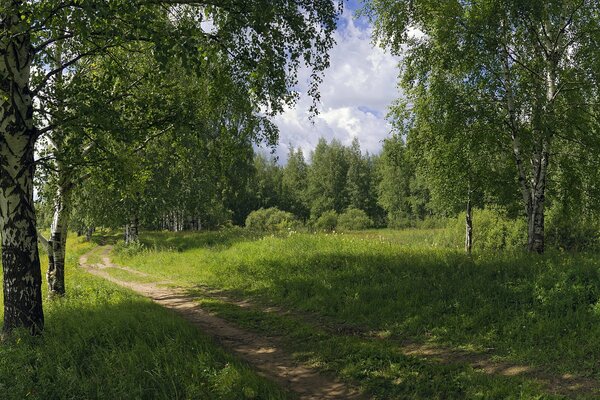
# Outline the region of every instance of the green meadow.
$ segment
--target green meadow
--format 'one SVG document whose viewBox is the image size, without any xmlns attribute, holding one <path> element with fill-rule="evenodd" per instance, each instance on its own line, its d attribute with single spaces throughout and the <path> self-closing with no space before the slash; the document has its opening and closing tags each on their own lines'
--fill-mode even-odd
<svg viewBox="0 0 600 400">
<path fill-rule="evenodd" d="M 204 233 L 145 233 L 142 237 L 143 246 L 132 248 L 117 247 L 113 261 L 187 288 L 206 308 L 249 329 L 285 338 L 288 348 L 300 359 L 358 384 L 374 398 L 551 398 L 536 381 L 527 378 L 487 375 L 463 363 L 447 364 L 401 354 L 402 343 L 417 342 L 488 354 L 492 360 L 524 364 L 557 376 L 568 374 L 595 379 L 600 377 L 600 272 L 596 254 L 590 253 L 569 254 L 551 251 L 542 256 L 516 252 L 504 253 L 482 252 L 469 257 L 444 243 L 439 230 L 382 231 L 336 234 L 316 234 L 298 233 L 257 237 L 241 230 Z M 225 291 L 231 298 L 250 299 L 257 305 L 282 307 L 287 313 L 265 313 L 259 308 L 243 308 L 203 296 L 206 287 Z M 129 280 L 141 279 L 130 273 Z"/>
<path fill-rule="evenodd" d="M 572 375 L 597 380 L 600 376 L 600 283 L 596 254 L 550 252 L 542 257 L 516 253 L 475 253 L 471 258 L 444 242 L 440 230 L 376 230 L 353 233 L 258 235 L 241 229 L 201 233 L 144 232 L 140 246 L 124 246 L 117 242 L 111 260 L 150 275 L 142 276 L 118 269 L 109 270 L 117 279 L 144 282 L 167 280 L 188 290 L 201 306 L 243 328 L 279 340 L 293 357 L 360 388 L 369 399 L 563 399 L 534 376 L 489 374 L 464 362 L 447 362 L 402 351 L 407 344 L 425 344 L 484 355 L 492 362 L 525 365 L 552 376 Z M 219 348 L 215 343 L 178 316 L 125 289 L 88 274 L 76 267 L 78 258 L 98 245 L 75 239 L 69 242 L 67 276 L 68 296 L 46 301 L 46 331 L 38 338 L 19 331 L 0 344 L 0 389 L 11 388 L 8 399 L 294 399 Z M 230 299 L 249 299 L 254 306 L 243 307 L 206 294 L 208 288 Z M 575 391 L 570 397 L 596 399 L 597 393 Z M 116 236 L 103 236 L 95 241 L 116 241 Z M 94 251 L 89 260 L 100 262 L 99 251 Z M 276 306 L 277 312 L 266 312 L 265 308 Z"/>
</svg>

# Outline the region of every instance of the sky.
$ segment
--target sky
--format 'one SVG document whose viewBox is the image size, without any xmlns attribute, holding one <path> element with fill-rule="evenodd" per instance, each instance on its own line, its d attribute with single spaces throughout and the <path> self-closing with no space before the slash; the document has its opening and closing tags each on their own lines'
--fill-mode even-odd
<svg viewBox="0 0 600 400">
<path fill-rule="evenodd" d="M 312 99 L 306 95 L 308 84 L 305 78 L 309 73 L 306 69 L 299 71 L 299 84 L 300 98 L 295 107 L 286 109 L 284 113 L 273 119 L 280 131 L 280 141 L 274 153 L 282 164 L 286 162 L 290 145 L 296 148 L 301 147 L 307 160 L 321 136 L 330 141 L 335 138 L 347 146 L 357 136 L 363 152 L 380 153 L 383 139 L 389 136 L 391 127 L 385 119 L 389 105 L 400 95 L 397 87 L 398 67 L 398 59 L 373 44 L 371 38 L 372 28 L 366 19 L 355 20 L 353 13 L 358 7 L 357 0 L 346 2 L 335 35 L 336 45 L 330 52 L 330 68 L 325 72 L 323 81 L 320 86 L 321 100 L 319 106 L 319 113 L 311 123 L 309 112 Z"/>
</svg>

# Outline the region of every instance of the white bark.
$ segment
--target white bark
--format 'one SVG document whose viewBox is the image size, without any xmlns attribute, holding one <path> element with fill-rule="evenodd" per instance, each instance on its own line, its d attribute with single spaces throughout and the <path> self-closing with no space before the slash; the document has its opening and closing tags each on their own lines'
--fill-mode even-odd
<svg viewBox="0 0 600 400">
<path fill-rule="evenodd" d="M 125 233 L 124 237 L 126 245 L 131 244 L 139 242 L 139 233 L 138 220 L 137 216 L 131 218 L 129 222 L 125 227 Z"/>
<path fill-rule="evenodd" d="M 521 127 L 517 115 L 514 93 L 512 89 L 512 83 L 509 49 L 506 43 L 503 58 L 503 78 L 505 89 L 505 105 L 509 127 L 511 132 L 512 145 L 514 158 L 517 169 L 519 182 L 528 222 L 528 252 L 544 253 L 544 225 L 545 197 L 547 174 L 550 153 L 549 149 L 552 136 L 548 122 L 543 128 L 537 127 L 537 133 L 540 137 L 538 146 L 534 148 L 532 155 L 532 169 L 528 175 L 523 162 L 521 140 L 520 141 Z M 546 92 L 546 104 L 543 110 L 542 118 L 548 118 L 551 114 L 550 107 L 557 95 L 557 61 L 554 50 L 549 47 L 545 50 L 546 72 L 545 80 Z M 549 40 L 546 44 L 550 46 Z"/>
<path fill-rule="evenodd" d="M 44 321 L 42 309 L 41 284 L 41 274 L 38 250 L 36 222 L 33 199 L 34 151 L 36 136 L 33 124 L 33 113 L 32 98 L 29 86 L 31 59 L 31 48 L 29 36 L 26 32 L 29 26 L 21 19 L 16 9 L 18 5 L 14 3 L 7 5 L 2 14 L 2 31 L 0 38 L 0 227 L 1 234 L 4 295 L 4 330 L 8 332 L 17 327 L 26 327 L 33 333 L 39 333 L 43 329 Z"/>
<path fill-rule="evenodd" d="M 61 295 L 65 294 L 65 265 L 66 243 L 68 232 L 70 193 L 70 183 L 64 180 L 68 180 L 63 169 L 59 167 L 59 184 L 54 201 L 54 211 L 53 220 L 51 226 L 51 235 L 49 243 L 51 250 L 51 254 L 49 251 L 49 262 L 47 274 L 47 280 L 50 295 Z"/>
<path fill-rule="evenodd" d="M 466 210 L 465 229 L 466 229 L 465 236 L 465 252 L 470 255 L 472 253 L 473 235 L 473 229 L 472 208 L 471 199 L 469 198 L 467 202 Z"/>
</svg>

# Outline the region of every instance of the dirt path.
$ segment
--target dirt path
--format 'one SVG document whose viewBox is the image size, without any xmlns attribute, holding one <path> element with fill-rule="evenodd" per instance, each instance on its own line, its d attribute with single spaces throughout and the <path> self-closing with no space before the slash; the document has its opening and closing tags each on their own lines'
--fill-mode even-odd
<svg viewBox="0 0 600 400">
<path fill-rule="evenodd" d="M 507 362 L 496 361 L 492 360 L 493 353 L 477 353 L 444 347 L 432 344 L 426 344 L 405 340 L 397 343 L 397 347 L 403 354 L 433 360 L 442 364 L 468 364 L 473 368 L 487 374 L 511 377 L 520 376 L 539 382 L 548 393 L 571 397 L 596 395 L 600 399 L 600 382 L 594 379 L 575 376 L 570 374 L 556 375 L 535 367 Z M 292 316 L 303 320 L 335 335 L 355 336 L 367 340 L 386 340 L 393 341 L 394 339 L 381 337 L 378 333 L 351 326 L 337 325 L 309 314 L 297 313 L 278 307 L 267 307 L 256 304 L 246 299 L 239 299 L 235 294 L 205 286 L 197 286 L 190 293 L 217 300 L 243 308 L 254 309 L 266 313 L 272 313 L 282 316 Z"/>
<path fill-rule="evenodd" d="M 320 375 L 316 370 L 298 364 L 290 355 L 283 351 L 276 338 L 267 338 L 241 329 L 201 308 L 195 300 L 200 296 L 215 299 L 244 308 L 256 309 L 262 312 L 297 317 L 336 335 L 348 335 L 357 336 L 367 340 L 394 340 L 378 337 L 376 333 L 345 326 L 337 325 L 319 319 L 314 316 L 295 313 L 276 307 L 263 307 L 245 299 L 240 299 L 229 293 L 206 287 L 197 287 L 193 290 L 160 286 L 173 283 L 166 281 L 147 283 L 138 283 L 119 280 L 108 273 L 107 268 L 119 269 L 146 278 L 153 278 L 149 275 L 131 268 L 113 264 L 108 257 L 111 247 L 106 245 L 101 252 L 102 264 L 88 265 L 86 254 L 80 258 L 80 265 L 91 273 L 133 290 L 166 307 L 174 310 L 252 365 L 265 376 L 279 383 L 291 391 L 299 394 L 299 399 L 359 399 L 363 398 L 356 389 L 348 387 L 335 379 Z M 493 354 L 467 352 L 435 345 L 412 342 L 397 342 L 397 348 L 406 355 L 430 359 L 443 364 L 468 364 L 473 368 L 487 374 L 505 376 L 520 376 L 539 382 L 548 393 L 571 397 L 600 395 L 600 384 L 597 380 L 569 375 L 555 375 L 530 366 L 492 360 Z"/>
<path fill-rule="evenodd" d="M 140 283 L 123 281 L 110 275 L 106 269 L 113 268 L 120 269 L 140 276 L 149 277 L 149 275 L 111 263 L 108 255 L 112 246 L 105 246 L 102 251 L 102 264 L 88 264 L 88 256 L 97 249 L 81 257 L 79 261 L 80 266 L 89 272 L 121 286 L 128 288 L 144 296 L 165 307 L 173 310 L 234 353 L 252 365 L 262 375 L 276 382 L 290 391 L 296 393 L 301 400 L 312 400 L 363 399 L 358 390 L 350 387 L 333 378 L 318 373 L 315 369 L 298 364 L 292 357 L 283 350 L 276 339 L 260 336 L 241 329 L 201 308 L 192 296 L 180 289 L 165 287 L 169 282 Z"/>
</svg>

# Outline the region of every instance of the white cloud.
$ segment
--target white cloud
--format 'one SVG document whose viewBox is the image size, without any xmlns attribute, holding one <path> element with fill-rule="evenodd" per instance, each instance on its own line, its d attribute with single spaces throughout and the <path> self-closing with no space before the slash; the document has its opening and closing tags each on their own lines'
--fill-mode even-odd
<svg viewBox="0 0 600 400">
<path fill-rule="evenodd" d="M 320 87 L 321 99 L 319 107 L 320 113 L 311 123 L 308 110 L 313 100 L 303 94 L 295 108 L 288 108 L 285 112 L 274 119 L 280 130 L 280 143 L 276 152 L 281 161 L 285 161 L 290 145 L 302 148 L 307 158 L 316 145 L 321 136 L 329 141 L 335 138 L 348 145 L 354 137 L 358 137 L 362 150 L 377 153 L 381 148 L 381 141 L 388 136 L 391 128 L 385 119 L 389 105 L 400 95 L 397 87 L 398 65 L 399 59 L 374 46 L 371 41 L 371 28 L 362 29 L 354 20 L 350 11 L 345 11 L 341 18 L 340 28 L 335 34 L 337 44 L 330 52 L 331 67 L 325 72 L 324 80 Z M 300 72 L 300 93 L 306 93 L 309 71 L 303 68 Z"/>
</svg>

